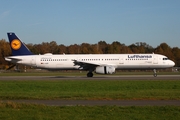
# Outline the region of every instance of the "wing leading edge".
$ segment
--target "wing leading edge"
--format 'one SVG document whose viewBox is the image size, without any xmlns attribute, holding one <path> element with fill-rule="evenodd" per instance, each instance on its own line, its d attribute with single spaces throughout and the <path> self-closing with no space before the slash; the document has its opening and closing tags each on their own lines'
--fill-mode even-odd
<svg viewBox="0 0 180 120">
<path fill-rule="evenodd" d="M 96 63 L 87 62 L 75 60 L 73 60 L 74 62 L 73 61 L 74 65 L 75 66 L 79 66 L 79 69 L 86 70 L 92 70 L 92 71 L 98 66 L 100 66 L 100 64 Z"/>
</svg>

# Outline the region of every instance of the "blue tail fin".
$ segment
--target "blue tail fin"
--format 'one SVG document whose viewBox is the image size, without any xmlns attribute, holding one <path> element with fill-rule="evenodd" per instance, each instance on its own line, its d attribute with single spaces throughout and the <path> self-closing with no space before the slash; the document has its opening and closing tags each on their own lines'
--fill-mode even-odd
<svg viewBox="0 0 180 120">
<path fill-rule="evenodd" d="M 7 33 L 9 40 L 10 46 L 12 51 L 12 55 L 14 56 L 27 55 L 33 55 L 32 51 L 31 53 L 30 51 L 26 46 L 25 44 L 21 42 L 21 40 L 14 34 L 16 33 Z"/>
</svg>

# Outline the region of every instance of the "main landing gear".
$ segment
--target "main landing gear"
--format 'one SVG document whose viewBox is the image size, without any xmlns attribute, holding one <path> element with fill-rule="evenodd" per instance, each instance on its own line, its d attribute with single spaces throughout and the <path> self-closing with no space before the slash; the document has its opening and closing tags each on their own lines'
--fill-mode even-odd
<svg viewBox="0 0 180 120">
<path fill-rule="evenodd" d="M 88 72 L 87 75 L 87 77 L 93 77 L 93 73 L 92 72 Z"/>
<path fill-rule="evenodd" d="M 157 77 L 157 74 L 156 69 L 153 69 L 154 75 L 153 73 L 154 77 Z"/>
</svg>

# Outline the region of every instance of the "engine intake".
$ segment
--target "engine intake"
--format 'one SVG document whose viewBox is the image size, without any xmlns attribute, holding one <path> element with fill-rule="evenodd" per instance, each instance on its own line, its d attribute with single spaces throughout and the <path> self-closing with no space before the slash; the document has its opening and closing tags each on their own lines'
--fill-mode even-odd
<svg viewBox="0 0 180 120">
<path fill-rule="evenodd" d="M 111 74 L 115 72 L 115 67 L 111 66 L 98 66 L 97 68 L 96 66 L 95 72 L 98 74 Z"/>
</svg>

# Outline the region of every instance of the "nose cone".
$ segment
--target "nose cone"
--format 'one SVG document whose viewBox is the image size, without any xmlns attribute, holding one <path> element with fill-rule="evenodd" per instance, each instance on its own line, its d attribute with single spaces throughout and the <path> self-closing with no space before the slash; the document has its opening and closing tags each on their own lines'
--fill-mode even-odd
<svg viewBox="0 0 180 120">
<path fill-rule="evenodd" d="M 172 67 L 176 64 L 172 61 L 171 60 L 169 65 L 171 65 L 171 67 Z"/>
</svg>

